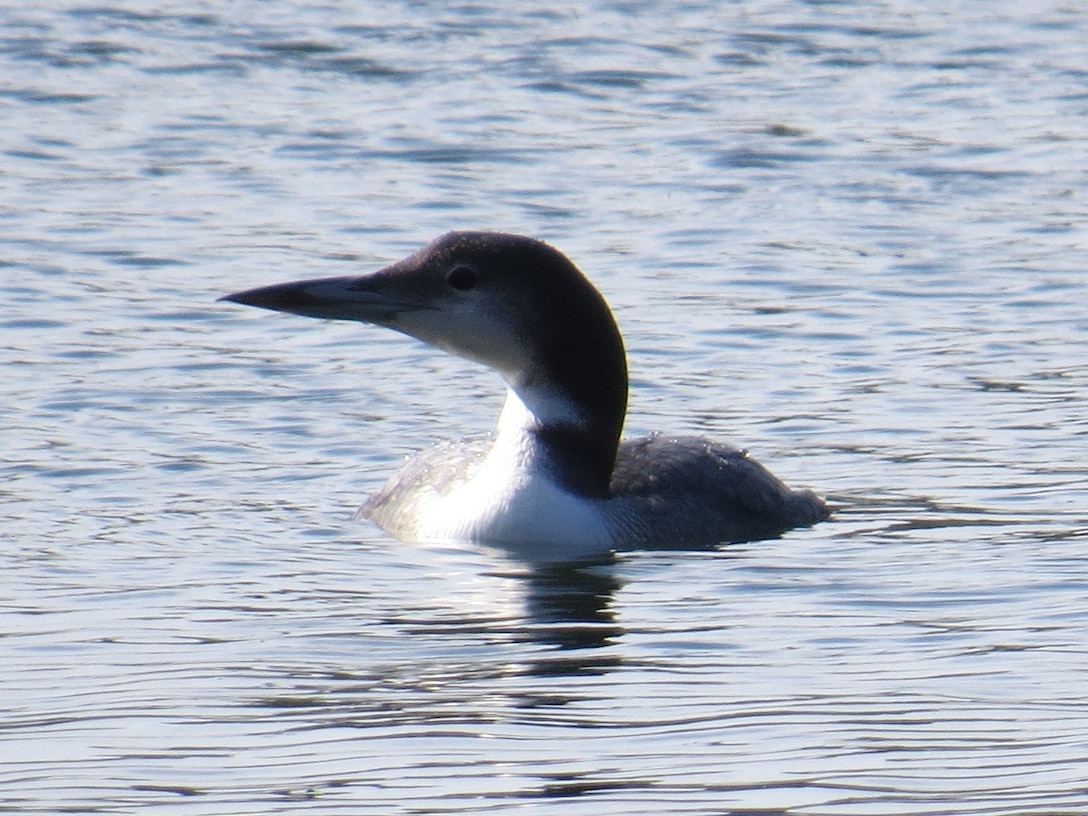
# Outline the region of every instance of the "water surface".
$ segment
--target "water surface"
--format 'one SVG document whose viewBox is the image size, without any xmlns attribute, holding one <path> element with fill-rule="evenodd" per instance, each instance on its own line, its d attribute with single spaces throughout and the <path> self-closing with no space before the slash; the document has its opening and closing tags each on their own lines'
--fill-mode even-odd
<svg viewBox="0 0 1088 816">
<path fill-rule="evenodd" d="M 1088 15 L 1075 5 L 749 2 L 730 4 L 593 3 L 584 8 L 376 3 L 353 9 L 310 3 L 163 6 L 57 3 L 0 12 L 0 286 L 2 597 L 0 612 L 0 808 L 13 813 L 496 813 L 1057 814 L 1088 810 L 1088 480 L 1086 210 L 1088 191 Z M 519 231 L 549 240 L 573 257 L 612 302 L 628 343 L 633 382 L 627 432 L 701 432 L 745 446 L 785 479 L 829 495 L 836 520 L 774 540 L 705 553 L 632 553 L 590 570 L 537 570 L 492 553 L 403 546 L 350 516 L 412 450 L 490 428 L 502 396 L 495 376 L 382 330 L 248 311 L 214 298 L 261 283 L 376 269 L 450 228 Z"/>
</svg>

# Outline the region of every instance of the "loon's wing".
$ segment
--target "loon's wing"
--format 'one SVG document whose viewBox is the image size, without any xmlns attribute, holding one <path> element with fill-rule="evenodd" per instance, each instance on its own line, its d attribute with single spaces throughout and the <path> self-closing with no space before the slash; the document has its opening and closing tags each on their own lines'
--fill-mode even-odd
<svg viewBox="0 0 1088 816">
<path fill-rule="evenodd" d="M 442 443 L 413 455 L 380 491 L 369 497 L 356 514 L 356 518 L 370 519 L 387 532 L 399 538 L 412 538 L 423 515 L 422 509 L 427 503 L 443 496 L 469 480 L 485 457 L 491 445 L 490 438 Z"/>
<path fill-rule="evenodd" d="M 794 491 L 741 450 L 700 437 L 657 435 L 621 442 L 611 484 L 612 498 L 624 509 L 623 518 L 643 547 L 676 549 L 715 546 L 719 544 L 771 538 L 795 527 L 811 525 L 829 516 L 823 501 L 809 491 Z"/>
</svg>

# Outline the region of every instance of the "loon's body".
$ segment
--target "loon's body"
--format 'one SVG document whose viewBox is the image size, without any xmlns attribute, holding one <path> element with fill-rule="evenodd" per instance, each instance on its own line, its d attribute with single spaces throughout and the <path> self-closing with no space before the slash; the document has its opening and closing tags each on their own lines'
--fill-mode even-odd
<svg viewBox="0 0 1088 816">
<path fill-rule="evenodd" d="M 702 547 L 772 537 L 794 527 L 812 525 L 829 515 L 823 502 L 811 492 L 791 490 L 743 451 L 700 438 L 657 435 L 619 442 L 626 409 L 628 382 L 623 342 L 606 302 L 564 255 L 541 241 L 504 233 L 449 233 L 400 262 L 370 275 L 302 281 L 265 287 L 227 296 L 230 301 L 314 317 L 356 320 L 389 327 L 497 370 L 508 384 L 507 398 L 492 440 L 482 443 L 441 445 L 415 457 L 359 511 L 398 539 L 414 541 L 470 541 L 495 545 L 537 558 L 562 560 L 596 556 L 617 549 Z"/>
</svg>

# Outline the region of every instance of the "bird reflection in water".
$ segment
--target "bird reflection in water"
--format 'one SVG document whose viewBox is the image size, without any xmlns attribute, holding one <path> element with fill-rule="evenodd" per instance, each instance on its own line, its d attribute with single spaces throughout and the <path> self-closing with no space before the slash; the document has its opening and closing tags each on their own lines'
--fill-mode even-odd
<svg viewBox="0 0 1088 816">
<path fill-rule="evenodd" d="M 544 653 L 534 664 L 534 673 L 553 675 L 608 671 L 619 664 L 619 656 L 604 648 L 613 644 L 624 634 L 613 607 L 614 595 L 621 585 L 610 565 L 597 564 L 586 566 L 557 564 L 539 566 L 520 576 L 525 588 L 526 636 L 536 643 L 555 647 L 564 654 Z"/>
</svg>

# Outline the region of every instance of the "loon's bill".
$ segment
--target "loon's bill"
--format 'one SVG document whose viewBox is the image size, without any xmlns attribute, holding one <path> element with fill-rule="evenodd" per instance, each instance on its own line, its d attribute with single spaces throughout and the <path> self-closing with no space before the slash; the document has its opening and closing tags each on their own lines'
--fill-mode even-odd
<svg viewBox="0 0 1088 816">
<path fill-rule="evenodd" d="M 810 525 L 829 517 L 824 501 L 808 490 L 791 490 L 744 451 L 699 437 L 659 435 L 620 442 L 629 381 L 622 338 L 605 300 L 568 258 L 540 240 L 502 233 L 456 232 L 444 235 L 403 260 L 371 274 L 306 280 L 263 287 L 225 296 L 224 300 L 317 318 L 360 321 L 388 327 L 496 370 L 507 383 L 507 397 L 492 439 L 486 444 L 444 444 L 415 456 L 359 512 L 402 541 L 471 542 L 494 545 L 538 560 L 566 560 L 593 557 L 615 550 L 648 548 L 689 549 L 774 537 L 792 528 Z"/>
</svg>

